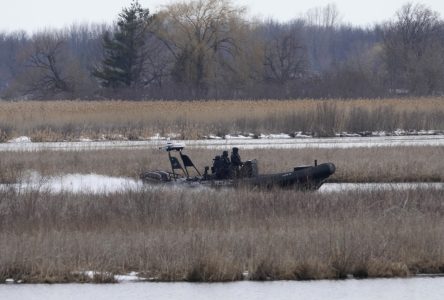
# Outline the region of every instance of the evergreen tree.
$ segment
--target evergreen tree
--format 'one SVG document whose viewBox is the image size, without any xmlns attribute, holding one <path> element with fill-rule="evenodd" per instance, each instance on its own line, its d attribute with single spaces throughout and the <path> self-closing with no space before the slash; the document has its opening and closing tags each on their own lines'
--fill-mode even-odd
<svg viewBox="0 0 444 300">
<path fill-rule="evenodd" d="M 93 71 L 93 75 L 101 81 L 102 86 L 115 88 L 122 87 L 129 87 L 142 83 L 145 64 L 147 58 L 146 51 L 146 36 L 149 26 L 152 21 L 153 17 L 149 15 L 149 10 L 143 8 L 137 0 L 134 0 L 128 8 L 124 8 L 120 14 L 115 28 L 112 33 L 106 32 L 103 37 L 104 58 L 100 66 Z"/>
</svg>

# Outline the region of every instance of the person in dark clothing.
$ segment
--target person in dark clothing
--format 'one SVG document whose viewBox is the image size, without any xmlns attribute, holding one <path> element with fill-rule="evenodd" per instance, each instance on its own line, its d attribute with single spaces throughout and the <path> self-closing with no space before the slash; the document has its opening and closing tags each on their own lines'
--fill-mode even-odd
<svg viewBox="0 0 444 300">
<path fill-rule="evenodd" d="M 239 154 L 239 149 L 237 147 L 233 147 L 232 150 L 231 158 L 231 162 L 233 166 L 239 167 L 243 165 L 243 163 Z"/>
<path fill-rule="evenodd" d="M 221 157 L 221 158 L 224 163 L 224 164 L 229 165 L 230 165 L 230 160 L 228 156 L 228 151 L 223 151 L 223 153 Z"/>
<path fill-rule="evenodd" d="M 229 158 L 228 155 L 228 151 L 223 151 L 223 153 L 221 157 L 222 175 L 222 179 L 226 179 L 230 177 L 230 167 L 231 163 Z"/>
<path fill-rule="evenodd" d="M 240 169 L 240 168 L 243 164 L 243 163 L 239 154 L 239 152 L 237 147 L 233 147 L 232 149 L 231 158 L 231 168 L 233 172 L 235 177 L 239 177 Z"/>
<path fill-rule="evenodd" d="M 220 156 L 218 154 L 213 160 L 213 165 L 211 169 L 212 173 L 213 174 L 214 174 L 217 179 L 221 179 L 219 177 L 221 176 L 221 172 L 223 168 L 222 163 L 223 165 L 223 163 Z"/>
</svg>

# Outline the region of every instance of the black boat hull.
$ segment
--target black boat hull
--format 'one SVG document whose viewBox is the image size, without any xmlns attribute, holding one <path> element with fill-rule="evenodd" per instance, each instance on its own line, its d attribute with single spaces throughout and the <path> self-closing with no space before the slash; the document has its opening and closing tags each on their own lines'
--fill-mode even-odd
<svg viewBox="0 0 444 300">
<path fill-rule="evenodd" d="M 141 174 L 141 178 L 145 183 L 166 184 L 178 184 L 188 186 L 192 186 L 225 187 L 238 187 L 242 186 L 271 189 L 276 187 L 281 188 L 307 190 L 315 190 L 320 188 L 327 178 L 334 174 L 335 170 L 335 165 L 331 163 L 326 163 L 313 166 L 299 167 L 290 172 L 271 174 L 256 175 L 251 177 L 234 179 L 217 179 L 201 177 L 187 178 L 175 178 L 166 176 L 167 173 L 162 171 L 148 172 Z"/>
</svg>

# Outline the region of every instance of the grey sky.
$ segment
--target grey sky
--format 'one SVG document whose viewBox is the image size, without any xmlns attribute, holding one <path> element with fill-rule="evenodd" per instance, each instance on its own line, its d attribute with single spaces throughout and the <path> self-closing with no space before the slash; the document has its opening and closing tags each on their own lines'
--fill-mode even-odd
<svg viewBox="0 0 444 300">
<path fill-rule="evenodd" d="M 0 31 L 9 31 L 23 29 L 31 32 L 50 27 L 59 28 L 73 23 L 92 22 L 112 22 L 122 7 L 127 6 L 132 0 L 4 0 L 0 0 Z M 308 1 L 296 0 L 292 1 L 286 0 L 233 0 L 234 4 L 246 6 L 250 16 L 257 16 L 261 18 L 271 17 L 283 21 L 303 15 L 308 9 L 319 6 L 324 6 L 330 3 L 336 4 L 344 22 L 360 25 L 371 25 L 391 18 L 394 14 L 408 0 L 368 0 L 364 1 L 352 0 L 312 0 Z M 138 0 L 144 7 L 148 7 L 152 11 L 157 11 L 162 5 L 176 1 L 146 0 Z M 419 2 L 427 5 L 444 16 L 444 0 L 424 0 Z"/>
</svg>

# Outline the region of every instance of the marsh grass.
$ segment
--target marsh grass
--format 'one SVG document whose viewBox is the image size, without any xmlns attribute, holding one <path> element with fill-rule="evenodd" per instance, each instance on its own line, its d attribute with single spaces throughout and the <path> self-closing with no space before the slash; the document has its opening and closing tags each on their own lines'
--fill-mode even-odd
<svg viewBox="0 0 444 300">
<path fill-rule="evenodd" d="M 438 273 L 444 271 L 444 190 L 381 191 L 336 193 L 329 194 L 286 191 L 257 192 L 247 190 L 157 191 L 142 189 L 137 191 L 98 196 L 23 191 L 19 193 L 11 191 L 0 191 L 0 283 L 8 277 L 27 282 L 110 281 L 111 275 L 93 279 L 80 275 L 82 270 L 94 270 L 101 274 L 119 274 L 135 271 L 148 278 L 160 281 L 198 281 L 214 282 L 239 280 L 244 278 L 252 280 L 284 280 L 340 279 L 352 274 L 357 277 L 401 277 L 423 272 Z"/>
<path fill-rule="evenodd" d="M 172 133 L 179 134 L 181 139 L 197 139 L 212 134 L 222 136 L 235 133 L 284 133 L 293 134 L 299 131 L 308 132 L 318 136 L 331 136 L 335 133 L 347 132 L 392 131 L 397 129 L 412 130 L 444 130 L 444 107 L 442 98 L 420 98 L 418 99 L 354 100 L 291 100 L 283 101 L 273 100 L 251 101 L 149 101 L 141 102 L 119 101 L 44 101 L 0 102 L 0 142 L 19 136 L 26 135 L 36 142 L 47 141 L 77 140 L 81 137 L 95 139 L 124 139 L 135 140 L 148 138 L 158 133 L 164 136 Z"/>
</svg>

